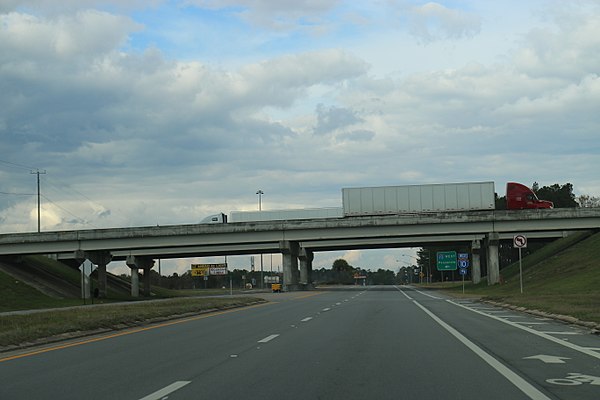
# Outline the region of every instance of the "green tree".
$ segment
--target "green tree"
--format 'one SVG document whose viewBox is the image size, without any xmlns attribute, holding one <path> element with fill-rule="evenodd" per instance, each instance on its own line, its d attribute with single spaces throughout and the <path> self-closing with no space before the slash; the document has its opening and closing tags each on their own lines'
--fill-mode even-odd
<svg viewBox="0 0 600 400">
<path fill-rule="evenodd" d="M 351 284 L 355 282 L 353 277 L 355 270 L 346 260 L 342 259 L 338 259 L 333 262 L 332 269 L 334 273 L 334 279 L 337 283 L 344 284 Z"/>
<path fill-rule="evenodd" d="M 534 182 L 532 189 L 540 199 L 551 201 L 553 202 L 555 208 L 572 208 L 579 207 L 573 192 L 573 185 L 570 183 L 565 183 L 564 185 L 554 184 L 550 186 L 544 186 L 540 188 L 538 183 Z"/>
<path fill-rule="evenodd" d="M 337 272 L 348 271 L 353 269 L 346 260 L 342 259 L 337 259 L 333 262 L 332 269 Z"/>
<path fill-rule="evenodd" d="M 577 202 L 579 206 L 580 207 L 585 208 L 589 208 L 600 207 L 600 197 L 587 195 L 584 194 L 577 197 Z"/>
<path fill-rule="evenodd" d="M 369 281 L 371 284 L 378 285 L 393 285 L 395 282 L 395 276 L 394 272 L 390 270 L 386 270 L 379 268 L 376 272 L 372 272 L 368 273 Z"/>
<path fill-rule="evenodd" d="M 499 210 L 503 210 L 506 209 L 506 196 L 501 196 L 500 198 L 496 192 L 495 195 L 495 209 Z"/>
</svg>

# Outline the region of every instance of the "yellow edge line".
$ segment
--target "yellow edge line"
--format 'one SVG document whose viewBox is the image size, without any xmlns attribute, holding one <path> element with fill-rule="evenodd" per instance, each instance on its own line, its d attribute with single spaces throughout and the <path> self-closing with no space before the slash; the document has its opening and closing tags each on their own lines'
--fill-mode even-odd
<svg viewBox="0 0 600 400">
<path fill-rule="evenodd" d="M 27 357 L 72 347 L 83 345 L 128 335 L 174 325 L 226 314 L 267 305 L 270 303 L 264 303 L 251 306 L 243 307 L 235 309 L 209 313 L 193 317 L 176 320 L 146 327 L 133 329 L 117 333 L 91 339 L 76 342 L 62 345 L 55 346 L 38 350 L 16 355 L 4 358 L 0 358 L 0 363 L 3 362 Z"/>
<path fill-rule="evenodd" d="M 302 296 L 297 297 L 296 299 L 303 299 L 309 297 L 319 295 L 323 293 L 321 292 L 317 292 L 319 293 L 313 293 Z"/>
</svg>

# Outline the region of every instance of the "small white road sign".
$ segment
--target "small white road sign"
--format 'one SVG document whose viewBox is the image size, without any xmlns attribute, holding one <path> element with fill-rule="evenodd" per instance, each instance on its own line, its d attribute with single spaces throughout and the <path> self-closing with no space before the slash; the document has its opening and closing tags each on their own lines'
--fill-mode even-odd
<svg viewBox="0 0 600 400">
<path fill-rule="evenodd" d="M 520 235 L 515 235 L 513 239 L 513 243 L 515 248 L 526 248 L 527 246 L 527 240 L 526 236 L 522 235 L 518 234 Z"/>
</svg>

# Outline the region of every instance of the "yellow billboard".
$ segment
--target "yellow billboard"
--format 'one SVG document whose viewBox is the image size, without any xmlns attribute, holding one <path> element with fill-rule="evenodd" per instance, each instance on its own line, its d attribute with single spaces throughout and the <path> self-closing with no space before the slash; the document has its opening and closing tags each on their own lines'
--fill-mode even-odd
<svg viewBox="0 0 600 400">
<path fill-rule="evenodd" d="M 195 268 L 191 270 L 191 276 L 194 277 L 198 277 L 209 276 L 209 267 L 204 267 L 206 268 Z"/>
<path fill-rule="evenodd" d="M 213 275 L 227 275 L 227 263 L 221 263 L 219 264 L 191 264 L 191 277 L 203 277 Z"/>
</svg>

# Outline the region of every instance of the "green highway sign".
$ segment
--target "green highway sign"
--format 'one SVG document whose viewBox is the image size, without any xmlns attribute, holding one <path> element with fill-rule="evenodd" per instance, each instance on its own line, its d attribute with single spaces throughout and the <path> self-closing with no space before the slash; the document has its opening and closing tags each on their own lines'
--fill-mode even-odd
<svg viewBox="0 0 600 400">
<path fill-rule="evenodd" d="M 452 271 L 457 269 L 457 255 L 456 251 L 448 251 L 444 252 L 437 252 L 437 271 Z"/>
</svg>

